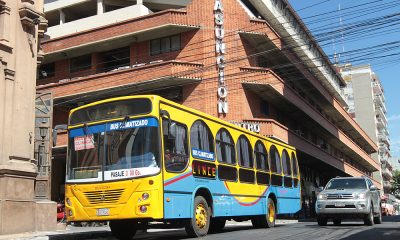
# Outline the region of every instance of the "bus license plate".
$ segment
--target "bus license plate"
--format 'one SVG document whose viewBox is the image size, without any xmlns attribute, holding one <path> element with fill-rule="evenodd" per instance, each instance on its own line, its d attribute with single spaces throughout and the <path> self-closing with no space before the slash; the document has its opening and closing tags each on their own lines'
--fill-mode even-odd
<svg viewBox="0 0 400 240">
<path fill-rule="evenodd" d="M 335 203 L 335 207 L 345 207 L 345 203 Z"/>
<path fill-rule="evenodd" d="M 99 208 L 101 209 L 97 209 L 97 216 L 109 216 L 109 208 Z"/>
</svg>

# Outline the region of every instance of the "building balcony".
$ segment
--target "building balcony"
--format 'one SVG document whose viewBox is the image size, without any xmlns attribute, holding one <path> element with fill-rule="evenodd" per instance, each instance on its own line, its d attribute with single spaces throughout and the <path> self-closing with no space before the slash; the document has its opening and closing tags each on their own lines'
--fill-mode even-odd
<svg viewBox="0 0 400 240">
<path fill-rule="evenodd" d="M 195 63 L 175 61 L 161 61 L 155 63 L 134 65 L 113 71 L 89 75 L 82 77 L 69 78 L 61 80 L 56 83 L 51 83 L 37 86 L 37 90 L 43 90 L 52 91 L 55 103 L 59 102 L 80 101 L 90 101 L 95 99 L 101 94 L 102 98 L 111 97 L 117 95 L 124 95 L 142 92 L 148 92 L 153 90 L 171 87 L 176 87 L 200 82 L 202 78 L 202 71 L 198 71 L 204 65 Z"/>
<path fill-rule="evenodd" d="M 383 90 L 381 84 L 377 81 L 375 81 L 371 84 L 373 85 L 373 90 L 374 94 L 383 94 Z"/>
<path fill-rule="evenodd" d="M 380 144 L 379 146 L 379 150 L 380 154 L 385 154 L 390 152 L 389 148 L 388 148 L 387 144 Z"/>
<path fill-rule="evenodd" d="M 376 121 L 377 127 L 379 130 L 383 129 L 387 127 L 387 122 L 385 122 L 385 119 L 379 115 L 376 116 Z"/>
<path fill-rule="evenodd" d="M 283 82 L 273 71 L 267 69 L 251 68 L 242 68 L 243 75 L 243 79 L 251 79 L 254 74 L 258 72 L 257 79 L 264 79 L 255 82 L 247 81 L 241 82 L 244 89 L 251 91 L 272 104 L 278 106 L 288 112 L 290 112 L 293 117 L 306 120 L 308 126 L 318 131 L 324 132 L 324 134 L 330 134 L 332 137 L 332 141 L 334 141 L 342 148 L 344 153 L 364 166 L 372 171 L 376 171 L 381 166 L 375 161 L 359 146 L 324 116 L 314 108 L 297 93 Z M 288 144 L 291 144 L 290 139 Z"/>
<path fill-rule="evenodd" d="M 378 116 L 379 114 L 379 117 L 383 119 L 386 124 L 387 124 L 386 111 L 383 111 L 385 110 L 381 107 L 375 107 L 375 112 Z"/>
<path fill-rule="evenodd" d="M 388 136 L 384 134 L 380 133 L 378 135 L 378 139 L 379 141 L 384 143 L 386 144 L 390 144 L 389 141 L 390 141 Z"/>
<path fill-rule="evenodd" d="M 184 10 L 167 10 L 135 18 L 131 18 L 120 22 L 106 25 L 88 30 L 78 32 L 52 39 L 45 40 L 42 44 L 43 50 L 46 54 L 45 62 L 52 62 L 64 59 L 91 53 L 95 49 L 98 51 L 104 51 L 130 45 L 131 44 L 178 34 L 201 28 L 198 26 L 188 24 L 187 12 Z M 84 25 L 88 24 L 85 21 Z"/>
<path fill-rule="evenodd" d="M 54 26 L 48 28 L 46 33 L 47 37 L 51 39 L 60 37 L 88 30 L 97 28 L 116 23 L 125 21 L 129 19 L 135 18 L 147 15 L 152 13 L 148 8 L 143 5 L 134 5 L 112 11 L 88 17 Z"/>
<path fill-rule="evenodd" d="M 382 169 L 382 176 L 384 180 L 388 180 L 389 181 L 391 180 L 393 176 L 391 171 L 388 169 L 390 168 L 384 167 Z"/>
<path fill-rule="evenodd" d="M 392 187 L 392 183 L 391 185 L 390 181 L 383 181 L 383 188 L 387 190 L 390 190 Z"/>
</svg>

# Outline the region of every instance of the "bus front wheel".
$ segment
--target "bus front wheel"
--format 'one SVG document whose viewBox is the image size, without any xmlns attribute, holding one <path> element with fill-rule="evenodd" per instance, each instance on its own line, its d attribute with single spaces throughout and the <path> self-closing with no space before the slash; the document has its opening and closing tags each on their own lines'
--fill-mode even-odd
<svg viewBox="0 0 400 240">
<path fill-rule="evenodd" d="M 211 212 L 207 202 L 204 197 L 200 196 L 196 196 L 194 200 L 194 206 L 192 218 L 190 219 L 185 227 L 185 229 L 188 235 L 194 237 L 198 237 L 205 236 L 208 232 L 210 225 L 210 218 Z"/>
<path fill-rule="evenodd" d="M 274 201 L 270 198 L 268 198 L 267 205 L 267 214 L 262 216 L 258 216 L 254 218 L 251 220 L 254 228 L 271 228 L 275 226 L 276 214 L 276 210 Z"/>
<path fill-rule="evenodd" d="M 133 238 L 136 233 L 136 229 L 135 222 L 132 220 L 117 220 L 115 221 L 110 221 L 110 228 L 113 235 L 115 237 L 120 240 L 129 240 L 133 239 Z"/>
</svg>

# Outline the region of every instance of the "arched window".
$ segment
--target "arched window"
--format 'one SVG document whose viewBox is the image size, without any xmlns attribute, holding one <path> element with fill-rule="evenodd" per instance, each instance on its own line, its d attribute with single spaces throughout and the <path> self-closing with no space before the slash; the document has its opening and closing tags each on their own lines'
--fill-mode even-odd
<svg viewBox="0 0 400 240">
<path fill-rule="evenodd" d="M 282 155 L 282 160 L 283 172 L 285 176 L 291 176 L 292 172 L 290 160 L 289 154 L 288 154 L 287 150 L 283 150 Z"/>
<path fill-rule="evenodd" d="M 211 132 L 207 125 L 202 121 L 201 120 L 197 120 L 192 126 L 190 130 L 190 144 L 192 149 L 192 153 L 193 157 L 197 157 L 212 160 L 214 159 L 214 146 L 213 144 L 214 140 Z"/>
<path fill-rule="evenodd" d="M 216 144 L 217 158 L 219 162 L 221 162 L 231 164 L 236 164 L 235 150 L 235 146 L 232 138 L 229 132 L 225 129 L 220 129 L 217 134 L 216 137 Z"/>
<path fill-rule="evenodd" d="M 237 145 L 237 151 L 238 159 L 240 166 L 251 168 L 253 167 L 253 163 L 252 148 L 248 139 L 243 135 L 241 135 L 238 140 Z"/>
<path fill-rule="evenodd" d="M 298 176 L 298 163 L 295 155 L 293 151 L 292 156 L 293 172 L 293 177 L 297 178 Z"/>
<path fill-rule="evenodd" d="M 280 174 L 282 172 L 281 167 L 280 157 L 276 147 L 273 144 L 270 148 L 269 157 L 270 155 L 271 170 L 272 172 Z"/>
<path fill-rule="evenodd" d="M 254 153 L 255 152 L 256 163 L 257 165 L 257 169 L 268 171 L 269 169 L 268 158 L 268 154 L 265 147 L 263 143 L 260 140 L 256 142 Z"/>
</svg>

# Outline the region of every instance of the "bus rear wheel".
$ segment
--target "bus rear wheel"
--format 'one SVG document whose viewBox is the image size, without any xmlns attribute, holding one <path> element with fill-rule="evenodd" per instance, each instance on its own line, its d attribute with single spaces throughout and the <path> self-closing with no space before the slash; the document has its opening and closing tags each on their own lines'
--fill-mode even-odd
<svg viewBox="0 0 400 240">
<path fill-rule="evenodd" d="M 275 226 L 276 214 L 276 210 L 274 201 L 270 198 L 268 198 L 267 205 L 267 214 L 262 216 L 258 216 L 254 218 L 251 220 L 254 228 L 271 228 Z"/>
<path fill-rule="evenodd" d="M 132 220 L 116 220 L 114 221 L 110 221 L 110 228 L 113 235 L 115 237 L 120 240 L 129 240 L 133 239 L 133 238 L 136 233 L 136 229 L 135 222 Z"/>
<path fill-rule="evenodd" d="M 208 232 L 210 225 L 210 218 L 211 212 L 207 202 L 204 197 L 200 196 L 196 196 L 194 200 L 194 204 L 193 215 L 191 219 L 190 219 L 185 227 L 185 229 L 188 235 L 192 237 L 198 237 L 205 236 Z"/>
</svg>

